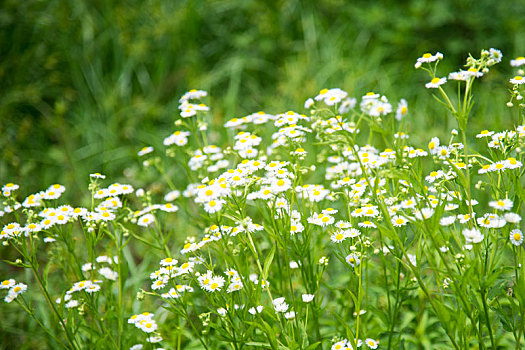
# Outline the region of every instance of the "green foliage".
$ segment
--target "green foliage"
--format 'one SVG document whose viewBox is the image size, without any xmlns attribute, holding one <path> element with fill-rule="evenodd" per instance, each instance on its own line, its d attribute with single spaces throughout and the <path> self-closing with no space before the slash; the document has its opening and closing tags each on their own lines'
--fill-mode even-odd
<svg viewBox="0 0 525 350">
<path fill-rule="evenodd" d="M 286 106 L 306 98 L 322 87 L 341 86 L 355 96 L 371 90 L 386 91 L 394 88 L 400 97 L 406 97 L 417 114 L 417 126 L 432 130 L 441 124 L 443 113 L 418 98 L 415 87 L 419 81 L 412 74 L 412 60 L 422 53 L 438 49 L 447 52 L 454 67 L 464 60 L 464 53 L 492 45 L 511 55 L 524 51 L 520 27 L 525 9 L 516 2 L 464 1 L 349 2 L 338 0 L 317 2 L 287 1 L 277 2 L 243 1 L 92 1 L 88 2 L 27 0 L 23 2 L 7 0 L 0 10 L 0 79 L 0 129 L 1 137 L 0 178 L 6 182 L 21 176 L 30 179 L 29 189 L 36 190 L 55 182 L 72 183 L 75 198 L 87 184 L 87 180 L 79 175 L 97 171 L 116 177 L 136 178 L 138 169 L 127 162 L 142 144 L 156 142 L 152 136 L 168 128 L 176 112 L 176 100 L 188 87 L 203 88 L 218 98 L 214 112 L 214 121 L 219 124 L 226 117 L 241 116 L 271 105 L 271 113 L 281 112 Z M 504 96 L 496 93 L 494 105 L 481 98 L 480 113 L 493 116 L 494 123 L 506 125 L 508 118 L 502 107 Z M 495 74 L 489 88 L 501 82 Z"/>
</svg>

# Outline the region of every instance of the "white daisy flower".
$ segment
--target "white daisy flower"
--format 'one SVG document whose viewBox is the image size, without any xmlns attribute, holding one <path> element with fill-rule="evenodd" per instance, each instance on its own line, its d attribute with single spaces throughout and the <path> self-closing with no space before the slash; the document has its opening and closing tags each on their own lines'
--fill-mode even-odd
<svg viewBox="0 0 525 350">
<path fill-rule="evenodd" d="M 515 59 L 511 60 L 510 65 L 514 67 L 518 67 L 525 64 L 525 57 L 521 56 L 522 57 L 518 57 Z"/>
<path fill-rule="evenodd" d="M 151 214 L 145 214 L 138 219 L 137 224 L 137 225 L 145 227 L 149 226 L 155 222 L 155 217 Z"/>
<path fill-rule="evenodd" d="M 467 244 L 472 243 L 479 243 L 483 241 L 484 237 L 484 236 L 480 231 L 480 230 L 476 228 L 471 228 L 473 229 L 464 229 L 463 232 L 462 232 L 465 238 Z"/>
<path fill-rule="evenodd" d="M 425 84 L 425 87 L 428 88 L 437 88 L 442 85 L 446 83 L 447 79 L 448 78 L 442 78 L 434 77 L 430 82 Z"/>
<path fill-rule="evenodd" d="M 516 246 L 520 246 L 523 242 L 523 235 L 522 231 L 518 229 L 515 229 L 510 232 L 510 240 L 512 244 Z"/>
<path fill-rule="evenodd" d="M 507 211 L 511 210 L 513 206 L 513 202 L 509 199 L 502 199 L 495 201 L 491 201 L 489 202 L 489 206 L 495 209 L 500 210 Z"/>
</svg>

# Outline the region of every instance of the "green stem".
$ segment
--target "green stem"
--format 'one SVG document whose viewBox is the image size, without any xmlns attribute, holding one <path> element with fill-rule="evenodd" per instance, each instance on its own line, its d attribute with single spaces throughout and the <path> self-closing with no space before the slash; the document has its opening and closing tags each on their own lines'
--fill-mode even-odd
<svg viewBox="0 0 525 350">
<path fill-rule="evenodd" d="M 493 334 L 489 316 L 487 303 L 486 302 L 486 292 L 484 288 L 482 288 L 481 291 L 481 295 L 483 306 L 484 311 L 487 325 L 487 327 L 491 341 L 492 349 L 497 349 L 495 340 Z"/>
</svg>

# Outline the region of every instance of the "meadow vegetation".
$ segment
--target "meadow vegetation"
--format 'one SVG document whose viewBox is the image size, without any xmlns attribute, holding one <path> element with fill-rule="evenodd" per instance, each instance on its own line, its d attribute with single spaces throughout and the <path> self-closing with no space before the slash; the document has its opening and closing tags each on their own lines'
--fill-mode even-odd
<svg viewBox="0 0 525 350">
<path fill-rule="evenodd" d="M 415 348 L 436 349 L 519 349 L 525 345 L 525 283 L 521 218 L 523 209 L 524 77 L 519 15 L 524 10 L 512 3 L 442 1 L 431 5 L 412 0 L 402 4 L 326 1 L 315 4 L 297 1 L 267 4 L 255 1 L 101 2 L 48 1 L 9 2 L 0 10 L 1 48 L 0 76 L 4 79 L 0 101 L 2 214 L 0 282 L 3 348 L 241 349 L 250 348 L 295 349 Z"/>
</svg>

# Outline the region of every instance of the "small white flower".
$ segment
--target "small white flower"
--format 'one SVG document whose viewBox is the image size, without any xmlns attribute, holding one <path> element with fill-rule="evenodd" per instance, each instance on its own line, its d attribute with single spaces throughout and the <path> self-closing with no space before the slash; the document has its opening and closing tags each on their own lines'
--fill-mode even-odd
<svg viewBox="0 0 525 350">
<path fill-rule="evenodd" d="M 303 302 L 307 303 L 311 302 L 314 298 L 314 294 L 302 294 L 302 298 Z"/>
<path fill-rule="evenodd" d="M 509 80 L 511 84 L 515 84 L 517 85 L 524 84 L 525 82 L 525 78 L 519 75 L 518 75 L 513 78 Z"/>
<path fill-rule="evenodd" d="M 511 60 L 510 65 L 514 67 L 518 67 L 525 64 L 525 57 L 518 57 L 515 59 Z"/>
<path fill-rule="evenodd" d="M 505 199 L 501 200 L 493 201 L 489 202 L 489 206 L 493 208 L 498 210 L 502 210 L 506 211 L 511 210 L 513 206 L 513 202 L 509 199 Z"/>
<path fill-rule="evenodd" d="M 473 228 L 471 229 L 464 229 L 463 232 L 462 232 L 465 238 L 467 244 L 472 243 L 479 243 L 483 241 L 484 237 L 484 236 L 480 231 L 479 229 Z"/>
<path fill-rule="evenodd" d="M 355 268 L 355 267 L 359 266 L 360 262 L 360 261 L 359 257 L 355 254 L 351 254 L 347 256 L 346 257 L 345 259 L 348 264 Z"/>
<path fill-rule="evenodd" d="M 138 156 L 142 156 L 145 155 L 154 151 L 154 148 L 150 146 L 145 146 L 147 147 L 143 147 L 138 153 Z"/>
<path fill-rule="evenodd" d="M 365 344 L 371 349 L 377 349 L 379 341 L 371 339 L 372 338 L 368 338 L 365 340 Z"/>
<path fill-rule="evenodd" d="M 141 226 L 146 227 L 154 223 L 155 221 L 155 217 L 151 214 L 145 214 L 138 219 L 137 224 L 137 225 Z"/>
<path fill-rule="evenodd" d="M 227 310 L 226 309 L 221 307 L 222 308 L 218 308 L 217 311 L 219 315 L 223 317 L 226 316 L 227 312 Z"/>
<path fill-rule="evenodd" d="M 296 318 L 295 317 L 295 312 L 293 311 L 288 311 L 290 312 L 286 312 L 284 315 L 285 318 L 289 320 Z"/>
<path fill-rule="evenodd" d="M 308 98 L 305 102 L 304 104 L 304 108 L 307 109 L 311 108 L 314 103 L 314 100 L 312 98 Z"/>
<path fill-rule="evenodd" d="M 513 245 L 518 246 L 522 244 L 523 242 L 523 235 L 522 231 L 518 229 L 515 229 L 510 232 L 510 240 Z"/>
<path fill-rule="evenodd" d="M 425 87 L 428 88 L 437 88 L 441 85 L 445 84 L 447 80 L 447 78 L 442 78 L 434 77 L 429 83 L 425 84 Z"/>
</svg>

